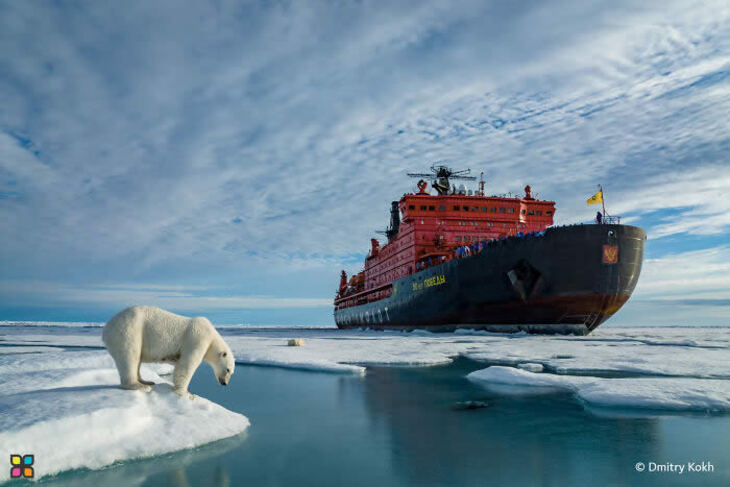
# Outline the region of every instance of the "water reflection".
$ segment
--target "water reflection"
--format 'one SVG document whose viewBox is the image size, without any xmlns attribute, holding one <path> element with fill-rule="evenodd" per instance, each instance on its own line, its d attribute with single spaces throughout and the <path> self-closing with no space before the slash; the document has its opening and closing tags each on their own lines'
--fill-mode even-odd
<svg viewBox="0 0 730 487">
<path fill-rule="evenodd" d="M 230 487 L 230 479 L 227 463 L 216 460 L 223 454 L 241 446 L 246 437 L 245 433 L 195 449 L 141 460 L 133 461 L 99 470 L 80 470 L 63 473 L 47 483 L 56 487 L 67 486 L 72 487 L 125 486 L 153 486 L 188 487 L 200 485 L 215 487 Z M 190 470 L 195 470 L 194 475 L 190 475 Z"/>
<path fill-rule="evenodd" d="M 421 485 L 481 485 L 485 483 L 531 485 L 569 485 L 589 483 L 592 478 L 600 478 L 602 483 L 630 483 L 634 479 L 633 464 L 640 458 L 660 458 L 660 434 L 656 418 L 599 418 L 587 412 L 568 395 L 554 394 L 538 397 L 503 396 L 483 389 L 462 378 L 473 369 L 483 366 L 463 360 L 452 366 L 425 369 L 379 368 L 370 370 L 366 379 L 365 402 L 373 420 L 387 427 L 391 434 L 391 459 L 394 469 L 410 483 Z M 487 402 L 489 407 L 478 409 L 454 408 L 457 403 L 470 400 Z"/>
<path fill-rule="evenodd" d="M 730 422 L 727 418 L 647 417 L 599 417 L 585 410 L 572 396 L 560 393 L 540 396 L 508 396 L 484 389 L 464 379 L 467 373 L 484 365 L 463 359 L 450 366 L 415 368 L 371 368 L 364 377 L 262 367 L 238 366 L 229 388 L 219 386 L 204 367 L 195 376 L 190 390 L 252 420 L 246 437 L 237 437 L 193 450 L 125 464 L 99 471 L 67 473 L 50 482 L 56 485 L 92 486 L 139 485 L 149 486 L 246 485 L 341 487 L 532 485 L 580 486 L 587 485 L 728 485 L 729 474 L 723 454 L 730 446 Z M 693 461 L 707 459 L 725 469 L 711 477 L 642 476 L 632 469 L 636 461 Z M 457 405 L 469 401 L 487 402 L 487 408 L 468 409 Z"/>
</svg>

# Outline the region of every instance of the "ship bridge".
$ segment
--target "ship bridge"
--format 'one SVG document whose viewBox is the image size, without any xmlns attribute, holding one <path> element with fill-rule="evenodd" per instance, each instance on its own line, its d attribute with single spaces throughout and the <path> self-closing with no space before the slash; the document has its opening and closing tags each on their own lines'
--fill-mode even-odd
<svg viewBox="0 0 730 487">
<path fill-rule="evenodd" d="M 555 205 L 554 201 L 543 201 L 532 196 L 531 186 L 526 186 L 524 196 L 485 196 L 483 179 L 479 184 L 480 190 L 469 193 L 465 189 L 452 186 L 449 179 L 476 179 L 461 172 L 456 173 L 443 166 L 432 167 L 436 176 L 431 186 L 437 194 L 433 195 L 428 191 L 428 183 L 422 179 L 418 182 L 418 192 L 403 195 L 400 200 L 392 203 L 390 227 L 385 233 L 389 240 L 382 248 L 376 239 L 372 239 L 364 270 L 349 281 L 341 282 L 341 293 L 351 287 L 357 291 L 349 296 L 359 295 L 352 303 L 381 299 L 390 295 L 390 286 L 393 281 L 416 272 L 422 268 L 455 258 L 455 249 L 481 242 L 542 231 L 553 224 Z M 411 174 L 415 176 L 426 176 L 421 174 Z"/>
</svg>

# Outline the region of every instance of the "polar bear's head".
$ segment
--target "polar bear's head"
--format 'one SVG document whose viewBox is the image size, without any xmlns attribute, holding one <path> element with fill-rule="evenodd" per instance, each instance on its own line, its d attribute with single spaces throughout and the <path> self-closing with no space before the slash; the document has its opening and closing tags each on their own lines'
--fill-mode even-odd
<svg viewBox="0 0 730 487">
<path fill-rule="evenodd" d="M 209 354 L 208 361 L 212 367 L 215 375 L 218 381 L 221 385 L 227 385 L 231 376 L 234 372 L 235 364 L 235 360 L 233 354 L 227 344 L 221 339 L 213 341 Z"/>
</svg>

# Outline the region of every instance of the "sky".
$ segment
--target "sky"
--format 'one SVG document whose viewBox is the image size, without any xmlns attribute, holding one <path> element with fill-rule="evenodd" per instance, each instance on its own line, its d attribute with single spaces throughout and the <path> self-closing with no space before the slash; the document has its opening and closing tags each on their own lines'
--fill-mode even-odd
<svg viewBox="0 0 730 487">
<path fill-rule="evenodd" d="M 387 227 L 390 201 L 416 189 L 406 172 L 422 172 L 435 161 L 485 174 L 487 194 L 518 193 L 529 183 L 539 198 L 557 201 L 556 224 L 590 221 L 596 210 L 585 203 L 602 183 L 608 211 L 648 231 L 643 272 L 633 298 L 608 322 L 612 325 L 677 324 L 730 325 L 730 213 L 727 208 L 730 179 L 730 4 L 725 1 L 602 2 L 585 0 L 504 2 L 392 1 L 232 2 L 228 1 L 24 2 L 0 1 L 0 320 L 104 321 L 127 305 L 148 304 L 225 323 L 330 325 L 340 270 L 358 271 L 375 231 Z"/>
</svg>

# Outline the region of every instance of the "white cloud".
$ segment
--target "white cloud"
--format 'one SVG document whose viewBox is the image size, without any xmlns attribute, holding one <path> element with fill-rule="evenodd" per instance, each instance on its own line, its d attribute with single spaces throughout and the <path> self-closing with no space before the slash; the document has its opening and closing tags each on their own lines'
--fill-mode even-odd
<svg viewBox="0 0 730 487">
<path fill-rule="evenodd" d="M 219 290 L 196 286 L 153 284 L 104 284 L 92 286 L 76 286 L 63 283 L 40 281 L 0 281 L 0 294 L 10 296 L 15 306 L 53 307 L 84 306 L 97 307 L 101 306 L 116 309 L 139 304 L 152 305 L 179 311 L 189 311 L 193 312 L 244 309 L 320 308 L 332 306 L 332 298 L 314 298 L 282 297 L 263 295 L 226 295 L 214 294 Z M 47 296 L 46 301 L 39 304 L 36 299 L 40 292 Z"/>
<path fill-rule="evenodd" d="M 658 258 L 645 259 L 641 275 L 634 295 L 640 299 L 650 298 L 657 299 L 663 298 L 670 299 L 730 299 L 730 247 L 726 246 L 675 253 Z"/>
<path fill-rule="evenodd" d="M 424 169 L 437 158 L 486 174 L 489 193 L 519 192 L 529 182 L 541 197 L 558 201 L 558 224 L 590 218 L 593 210 L 584 203 L 599 181 L 605 186 L 610 210 L 648 228 L 650 238 L 687 234 L 719 235 L 730 229 L 722 201 L 727 194 L 726 155 L 730 146 L 726 120 L 730 107 L 730 9 L 726 2 L 673 2 L 637 7 L 635 3 L 558 1 L 546 4 L 398 2 L 387 5 L 310 3 L 270 4 L 129 2 L 117 5 L 89 3 L 82 8 L 43 7 L 26 2 L 8 4 L 0 21 L 0 38 L 5 66 L 0 82 L 0 94 L 8 103 L 0 118 L 0 191 L 13 197 L 0 200 L 0 219 L 6 228 L 0 258 L 7 277 L 104 282 L 109 274 L 126 281 L 181 273 L 190 282 L 202 275 L 230 281 L 245 273 L 262 277 L 268 268 L 281 272 L 350 265 L 354 253 L 364 252 L 374 231 L 387 225 L 389 202 L 412 187 L 404 172 Z M 289 281 L 284 292 L 302 295 L 311 283 Z M 671 217 L 651 212 L 672 209 Z"/>
</svg>

